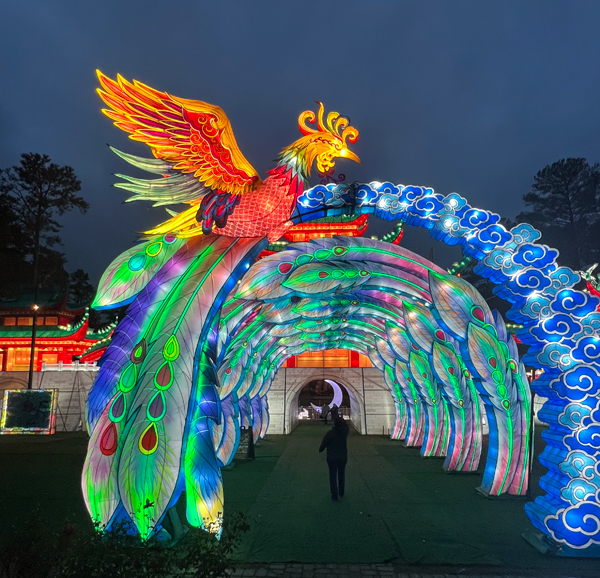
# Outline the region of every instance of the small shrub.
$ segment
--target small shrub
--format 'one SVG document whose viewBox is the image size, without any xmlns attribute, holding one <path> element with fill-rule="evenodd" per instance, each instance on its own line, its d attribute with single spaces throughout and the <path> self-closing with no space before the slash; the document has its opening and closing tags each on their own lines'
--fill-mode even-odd
<svg viewBox="0 0 600 578">
<path fill-rule="evenodd" d="M 12 533 L 12 538 L 0 551 L 0 578 L 165 578 L 171 576 L 186 578 L 219 578 L 227 575 L 227 571 L 234 567 L 230 556 L 249 527 L 244 516 L 238 512 L 227 515 L 220 541 L 204 530 L 191 528 L 174 547 L 170 547 L 155 540 L 141 542 L 138 536 L 132 535 L 130 526 L 124 523 L 120 525 L 107 534 L 89 529 L 79 531 L 73 524 L 66 524 L 61 533 L 55 532 L 38 519 L 29 523 L 21 531 Z"/>
<path fill-rule="evenodd" d="M 14 524 L 8 528 L 8 536 L 3 536 L 0 548 L 0 578 L 48 578 L 59 563 L 60 553 L 60 542 L 58 533 L 54 531 L 46 524 L 41 516 L 35 516 L 24 524 L 21 528 L 17 528 Z"/>
</svg>

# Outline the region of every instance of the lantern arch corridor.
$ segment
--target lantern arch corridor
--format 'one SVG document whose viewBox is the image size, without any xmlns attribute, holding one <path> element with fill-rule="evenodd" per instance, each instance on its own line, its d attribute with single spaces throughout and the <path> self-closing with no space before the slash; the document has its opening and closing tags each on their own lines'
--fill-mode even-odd
<svg viewBox="0 0 600 578">
<path fill-rule="evenodd" d="M 118 522 L 132 522 L 142 541 L 167 532 L 161 522 L 185 492 L 187 522 L 220 535 L 224 510 L 222 466 L 229 462 L 240 439 L 240 427 L 251 427 L 257 439 L 269 429 L 268 390 L 287 357 L 307 349 L 349 348 L 368 356 L 382 373 L 394 403 L 394 436 L 420 448 L 423 456 L 444 456 L 447 471 L 472 471 L 481 454 L 479 398 L 485 402 L 491 440 L 482 487 L 487 494 L 522 494 L 527 485 L 529 393 L 522 363 L 501 317 L 493 314 L 473 288 L 424 261 L 363 240 L 327 240 L 288 247 L 282 260 L 267 257 L 252 265 L 269 242 L 276 242 L 294 226 L 332 215 L 373 215 L 429 230 L 431 235 L 479 262 L 474 272 L 494 282 L 497 294 L 512 304 L 506 317 L 522 325 L 517 337 L 530 347 L 524 361 L 544 373 L 531 384 L 535 392 L 548 399 L 539 415 L 549 425 L 540 462 L 548 470 L 539 483 L 545 494 L 526 504 L 525 511 L 546 547 L 570 555 L 600 556 L 600 299 L 576 288 L 581 275 L 557 263 L 558 251 L 538 242 L 542 234 L 523 223 L 507 229 L 497 214 L 473 207 L 457 193 L 442 195 L 427 187 L 376 181 L 351 184 L 334 180 L 336 160 L 360 160 L 352 149 L 360 134 L 347 117 L 318 104 L 318 111 L 304 110 L 298 117 L 299 138 L 281 151 L 264 182 L 239 149 L 224 110 L 201 101 L 181 99 L 118 75 L 115 81 L 98 72 L 105 114 L 134 139 L 148 144 L 153 157 L 144 158 L 112 149 L 122 160 L 150 175 L 150 179 L 120 175 L 117 186 L 133 193 L 128 201 L 145 200 L 160 206 L 191 205 L 180 213 L 167 207 L 170 219 L 147 231 L 143 240 L 114 259 L 102 277 L 93 306 L 99 310 L 128 306 L 102 359 L 100 371 L 87 400 L 86 421 L 90 438 L 82 475 L 83 495 L 92 520 L 109 532 Z M 326 184 L 308 186 L 313 164 Z"/>
<path fill-rule="evenodd" d="M 194 359 L 193 395 L 202 394 L 194 403 L 194 438 L 185 449 L 185 463 L 196 464 L 201 454 L 211 478 L 185 471 L 186 481 L 211 479 L 209 487 L 195 491 L 190 507 L 204 516 L 193 523 L 210 528 L 222 510 L 222 486 L 218 469 L 230 462 L 239 439 L 239 426 L 251 426 L 257 440 L 270 429 L 269 390 L 289 357 L 307 350 L 347 348 L 368 356 L 375 368 L 382 373 L 395 410 L 392 436 L 420 449 L 422 457 L 443 456 L 446 471 L 473 471 L 481 456 L 481 417 L 478 399 L 484 402 L 490 428 L 489 447 L 481 489 L 488 495 L 524 495 L 528 484 L 530 395 L 522 361 L 500 315 L 492 314 L 485 301 L 468 283 L 445 272 L 420 257 L 394 246 L 367 239 L 324 239 L 290 245 L 288 249 L 253 263 L 266 242 L 254 239 L 205 238 L 178 249 L 173 240 L 165 238 L 182 261 L 212 252 L 228 259 L 207 264 L 202 282 L 210 278 L 212 304 L 198 329 L 197 349 L 186 343 L 186 354 Z M 495 214 L 471 208 L 459 194 L 439 195 L 429 188 L 376 183 L 316 186 L 299 196 L 296 222 L 317 218 L 329 212 L 353 210 L 424 227 L 438 240 L 460 245 L 465 255 L 480 261 L 475 271 L 498 285 L 495 292 L 513 305 L 507 317 L 524 325 L 517 335 L 530 348 L 525 361 L 546 371 L 531 387 L 548 400 L 539 415 L 549 426 L 547 446 L 539 459 L 549 470 L 540 483 L 546 493 L 524 507 L 533 525 L 569 552 L 600 553 L 600 513 L 597 493 L 600 487 L 596 443 L 598 386 L 600 382 L 597 298 L 574 288 L 580 279 L 576 273 L 556 263 L 558 252 L 538 243 L 539 232 L 524 223 L 508 231 Z M 90 394 L 88 422 L 91 432 L 104 408 L 113 406 L 122 394 L 118 390 L 98 388 Z M 123 376 L 137 376 L 135 366 L 146 354 L 145 341 L 125 334 L 127 326 L 116 337 L 135 344 L 117 386 L 126 393 Z M 136 289 L 144 299 L 158 299 L 161 277 L 146 291 L 142 282 L 114 299 L 110 293 L 105 302 L 112 307 L 136 299 Z M 180 353 L 165 336 L 164 351 L 155 381 L 159 390 L 170 386 L 164 370 Z M 90 506 L 109 520 L 118 520 L 120 495 L 111 491 L 111 501 Z M 132 308 L 131 323 L 143 314 L 143 299 Z M 90 448 L 108 431 L 97 428 Z M 163 505 L 163 511 L 179 497 L 180 488 Z M 149 534 L 159 527 L 159 517 L 144 530 Z M 191 295 L 204 298 L 199 285 Z M 133 251 L 122 258 L 124 263 L 136 256 Z M 208 277 L 219 265 L 219 277 Z M 112 379 L 108 371 L 96 380 Z M 83 472 L 90 479 L 96 469 Z M 165 265 L 163 278 L 172 273 Z M 182 440 L 192 431 L 186 426 Z"/>
<path fill-rule="evenodd" d="M 485 301 L 472 286 L 404 248 L 370 239 L 333 238 L 295 244 L 254 264 L 242 279 L 224 310 L 220 326 L 219 378 L 223 407 L 245 414 L 246 408 L 253 408 L 251 420 L 256 438 L 266 434 L 265 417 L 283 413 L 284 424 L 274 432 L 290 432 L 296 424 L 291 401 L 309 378 L 287 390 L 287 369 L 284 369 L 284 400 L 273 413 L 268 393 L 277 371 L 290 356 L 313 350 L 340 348 L 355 350 L 367 355 L 374 367 L 382 373 L 393 408 L 391 437 L 420 448 L 423 457 L 445 457 L 445 471 L 476 471 L 480 464 L 482 443 L 481 398 L 485 404 L 492 433 L 481 490 L 490 495 L 510 494 L 523 495 L 527 492 L 530 458 L 530 394 L 524 366 L 520 361 L 514 339 L 508 333 L 501 317 L 491 312 Z M 362 402 L 362 418 L 356 422 L 356 430 L 367 433 L 369 429 L 364 382 L 354 395 Z M 227 441 L 227 426 L 235 421 L 226 417 L 214 431 Z M 227 445 L 219 444 L 224 465 L 228 462 Z M 378 423 L 374 433 L 385 432 L 385 421 L 381 429 Z"/>
</svg>

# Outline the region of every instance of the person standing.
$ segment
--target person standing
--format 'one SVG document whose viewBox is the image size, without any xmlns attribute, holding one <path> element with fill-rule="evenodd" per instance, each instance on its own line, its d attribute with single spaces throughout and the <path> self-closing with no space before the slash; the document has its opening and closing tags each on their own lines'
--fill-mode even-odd
<svg viewBox="0 0 600 578">
<path fill-rule="evenodd" d="M 337 417 L 331 430 L 326 433 L 320 445 L 319 452 L 327 451 L 326 457 L 329 470 L 329 477 L 331 496 L 333 500 L 338 500 L 338 497 L 343 497 L 345 492 L 345 469 L 347 461 L 347 438 L 349 434 L 349 427 L 343 418 Z"/>
<path fill-rule="evenodd" d="M 333 404 L 330 410 L 330 414 L 333 422 L 339 415 L 339 409 L 337 405 L 335 404 Z"/>
<path fill-rule="evenodd" d="M 328 421 L 327 421 L 330 410 L 329 406 L 326 404 L 324 404 L 321 409 L 321 417 L 324 421 L 324 425 L 327 425 Z"/>
</svg>

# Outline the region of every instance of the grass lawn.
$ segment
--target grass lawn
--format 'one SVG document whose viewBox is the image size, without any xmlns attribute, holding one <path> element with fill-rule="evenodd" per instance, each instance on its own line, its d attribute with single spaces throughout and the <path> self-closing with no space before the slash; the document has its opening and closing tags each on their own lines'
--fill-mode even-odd
<svg viewBox="0 0 600 578">
<path fill-rule="evenodd" d="M 328 428 L 319 423 L 302 423 L 290 436 L 269 436 L 256 447 L 256 460 L 236 463 L 233 468 L 223 471 L 226 511 L 239 510 L 249 515 L 251 527 L 237 556 L 240 561 L 253 562 L 373 563 L 391 561 L 401 565 L 454 566 L 485 566 L 505 570 L 515 568 L 563 574 L 597 575 L 598 560 L 553 558 L 539 553 L 523 540 L 521 533 L 530 527 L 521 499 L 486 499 L 475 492 L 482 476 L 470 474 L 445 474 L 441 468 L 443 460 L 439 458 L 422 459 L 417 449 L 407 448 L 382 436 L 361 436 L 354 432 L 350 435 L 346 497 L 335 503 L 329 497 L 326 459 L 317 450 L 322 436 Z M 40 515 L 61 526 L 67 518 L 77 525 L 90 524 L 82 499 L 79 479 L 87 443 L 87 435 L 78 433 L 49 436 L 0 436 L 0 490 L 3 497 L 0 507 L 1 533 L 23 523 L 29 518 Z M 536 463 L 532 480 L 533 495 L 540 493 L 538 481 L 546 470 Z M 536 454 L 544 447 L 538 433 L 536 441 Z"/>
</svg>

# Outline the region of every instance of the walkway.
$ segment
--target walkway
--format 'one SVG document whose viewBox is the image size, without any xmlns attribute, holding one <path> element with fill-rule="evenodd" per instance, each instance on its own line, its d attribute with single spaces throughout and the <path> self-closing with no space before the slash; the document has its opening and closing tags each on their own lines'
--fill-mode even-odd
<svg viewBox="0 0 600 578">
<path fill-rule="evenodd" d="M 542 571 L 546 574 L 597 575 L 597 561 L 558 559 L 541 555 L 524 541 L 520 534 L 531 526 L 524 513 L 522 499 L 485 499 L 474 490 L 482 477 L 471 474 L 445 474 L 441 469 L 442 459 L 422 459 L 417 449 L 402 447 L 401 443 L 377 436 L 361 436 L 354 432 L 350 435 L 346 498 L 334 503 L 329 496 L 325 458 L 316 451 L 326 429 L 321 423 L 303 423 L 289 436 L 269 436 L 256 447 L 256 461 L 236 463 L 234 468 L 224 473 L 227 509 L 239 509 L 250 515 L 251 529 L 244 540 L 238 557 L 241 562 L 262 563 L 261 572 L 270 564 L 286 563 L 361 565 L 392 563 L 389 569 L 414 574 L 439 568 L 444 570 L 432 574 L 452 574 L 470 567 L 476 575 L 485 567 L 487 572 L 517 574 Z M 535 484 L 544 470 L 538 465 L 534 473 Z M 372 576 L 381 573 L 371 567 Z M 536 448 L 544 447 L 540 438 Z"/>
</svg>

